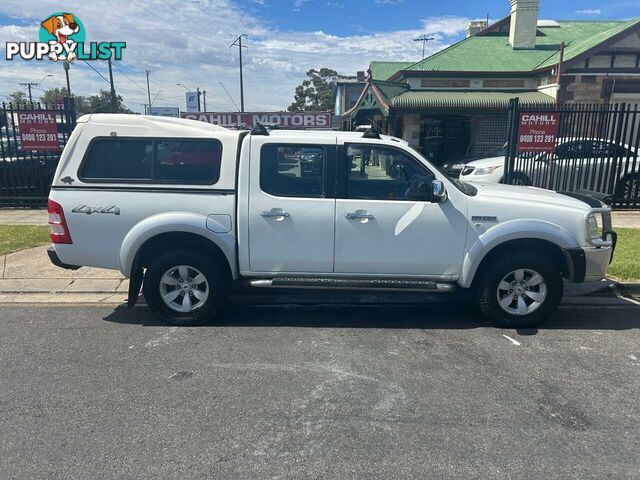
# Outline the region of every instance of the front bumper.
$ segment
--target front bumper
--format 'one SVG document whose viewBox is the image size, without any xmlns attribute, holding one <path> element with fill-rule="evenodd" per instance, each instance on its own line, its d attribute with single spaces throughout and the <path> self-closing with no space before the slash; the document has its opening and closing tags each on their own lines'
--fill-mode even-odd
<svg viewBox="0 0 640 480">
<path fill-rule="evenodd" d="M 585 266 L 584 281 L 598 281 L 606 276 L 607 269 L 612 259 L 614 249 L 614 245 L 610 247 L 583 247 L 585 262 Z"/>
</svg>

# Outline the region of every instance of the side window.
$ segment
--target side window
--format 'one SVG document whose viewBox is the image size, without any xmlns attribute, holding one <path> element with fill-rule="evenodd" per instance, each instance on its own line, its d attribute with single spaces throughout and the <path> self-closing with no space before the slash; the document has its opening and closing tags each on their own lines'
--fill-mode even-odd
<svg viewBox="0 0 640 480">
<path fill-rule="evenodd" d="M 320 198 L 323 196 L 323 190 L 326 160 L 326 149 L 321 146 L 299 145 L 285 145 L 267 144 L 262 147 L 260 154 L 260 186 L 262 191 L 276 196 Z"/>
<path fill-rule="evenodd" d="M 147 181 L 151 179 L 153 159 L 153 142 L 149 140 L 109 139 L 95 139 L 91 144 L 80 173 L 80 177 L 91 180 L 140 180 Z"/>
<path fill-rule="evenodd" d="M 384 147 L 378 147 L 371 145 L 349 145 L 346 153 L 347 177 L 347 198 L 358 199 L 389 200 L 409 200 L 410 186 L 412 181 L 426 177 L 431 181 L 435 176 L 414 158 L 398 150 Z"/>
<path fill-rule="evenodd" d="M 222 153 L 222 144 L 217 140 L 199 140 L 195 139 L 173 140 L 99 138 L 92 142 L 81 167 L 79 177 L 87 181 L 100 182 L 126 181 L 130 182 L 192 184 L 213 184 L 219 179 Z"/>
<path fill-rule="evenodd" d="M 218 141 L 208 141 L 191 140 L 187 141 L 156 141 L 157 154 L 153 178 L 157 180 L 165 180 L 180 183 L 214 183 L 219 179 L 222 150 L 222 144 Z"/>
</svg>

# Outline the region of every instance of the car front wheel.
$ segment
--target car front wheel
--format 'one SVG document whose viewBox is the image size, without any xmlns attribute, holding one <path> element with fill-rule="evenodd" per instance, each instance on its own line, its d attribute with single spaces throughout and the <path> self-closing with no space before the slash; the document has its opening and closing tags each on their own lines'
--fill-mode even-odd
<svg viewBox="0 0 640 480">
<path fill-rule="evenodd" d="M 229 282 L 225 273 L 216 263 L 206 256 L 198 252 L 183 250 L 176 250 L 158 256 L 149 266 L 145 275 L 143 286 L 143 291 L 146 302 L 153 312 L 167 322 L 176 325 L 197 325 L 206 323 L 212 320 L 219 311 L 225 299 L 228 290 Z"/>
<path fill-rule="evenodd" d="M 539 325 L 546 321 L 557 308 L 562 298 L 563 290 L 563 283 L 561 273 L 557 266 L 542 254 L 511 254 L 496 259 L 485 271 L 480 281 L 478 296 L 479 306 L 484 316 L 499 326 L 512 328 L 529 327 Z"/>
</svg>

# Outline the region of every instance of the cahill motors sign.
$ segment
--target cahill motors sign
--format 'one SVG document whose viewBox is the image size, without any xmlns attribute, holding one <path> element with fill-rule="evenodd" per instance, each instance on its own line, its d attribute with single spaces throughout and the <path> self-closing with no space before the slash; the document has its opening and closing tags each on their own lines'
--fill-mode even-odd
<svg viewBox="0 0 640 480">
<path fill-rule="evenodd" d="M 223 126 L 240 126 L 248 128 L 252 128 L 259 123 L 267 126 L 272 125 L 285 128 L 302 129 L 308 128 L 327 129 L 331 127 L 331 114 L 327 112 L 251 112 L 247 113 L 233 112 L 181 112 L 182 118 L 204 121 L 210 123 Z"/>
<path fill-rule="evenodd" d="M 6 60 L 12 60 L 16 57 L 26 60 L 41 60 L 48 57 L 51 61 L 65 60 L 72 63 L 76 58 L 82 60 L 104 60 L 111 59 L 122 60 L 122 50 L 126 48 L 126 42 L 85 42 L 86 32 L 82 21 L 72 13 L 62 12 L 55 12 L 40 23 L 38 42 L 6 42 Z"/>
<path fill-rule="evenodd" d="M 530 151 L 551 152 L 555 149 L 558 131 L 558 112 L 521 112 L 518 130 L 518 135 L 516 147 L 518 151 Z"/>
</svg>

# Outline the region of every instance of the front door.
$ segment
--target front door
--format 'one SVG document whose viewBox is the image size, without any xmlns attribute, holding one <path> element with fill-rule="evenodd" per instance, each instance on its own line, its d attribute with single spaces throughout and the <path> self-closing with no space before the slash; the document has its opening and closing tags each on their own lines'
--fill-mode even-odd
<svg viewBox="0 0 640 480">
<path fill-rule="evenodd" d="M 427 177 L 429 182 L 435 177 L 422 162 L 402 149 L 372 144 L 351 144 L 344 147 L 344 156 L 338 163 L 339 190 L 336 208 L 335 272 L 366 275 L 421 276 L 445 277 L 458 274 L 461 265 L 466 238 L 467 225 L 466 216 L 466 199 L 461 191 L 450 192 L 448 201 L 441 203 L 431 203 L 427 201 L 413 201 L 409 199 L 409 191 L 412 180 Z"/>
<path fill-rule="evenodd" d="M 258 136 L 252 137 L 249 206 L 248 216 L 249 224 L 249 262 L 251 273 L 331 273 L 333 269 L 334 241 L 334 220 L 335 200 L 330 182 L 327 180 L 330 164 L 335 161 L 335 139 L 324 135 L 324 139 L 302 143 L 275 143 L 268 137 Z"/>
</svg>

